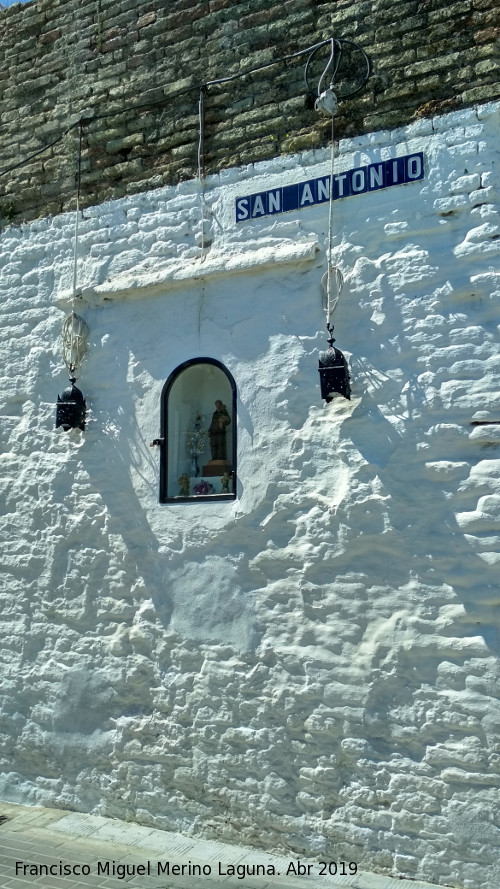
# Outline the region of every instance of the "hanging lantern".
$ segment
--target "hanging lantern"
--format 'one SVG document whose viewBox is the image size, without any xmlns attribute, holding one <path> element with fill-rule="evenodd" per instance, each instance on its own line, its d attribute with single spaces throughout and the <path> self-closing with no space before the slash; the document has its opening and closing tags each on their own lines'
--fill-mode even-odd
<svg viewBox="0 0 500 889">
<path fill-rule="evenodd" d="M 342 352 L 333 346 L 335 340 L 332 335 L 333 327 L 328 326 L 330 337 L 328 340 L 329 348 L 320 354 L 319 361 L 319 368 L 321 391 L 322 398 L 328 403 L 332 401 L 336 394 L 350 400 L 350 384 L 349 371 L 346 358 Z"/>
<path fill-rule="evenodd" d="M 76 201 L 73 267 L 72 311 L 64 320 L 62 330 L 62 343 L 63 359 L 68 371 L 71 385 L 64 390 L 62 396 L 58 395 L 56 411 L 56 428 L 62 427 L 66 431 L 78 428 L 84 431 L 86 416 L 86 403 L 81 390 L 75 386 L 76 378 L 75 374 L 79 368 L 87 351 L 87 339 L 89 330 L 84 320 L 74 311 L 77 292 L 78 236 L 80 210 L 79 206 L 81 179 L 81 167 L 83 126 L 84 116 L 79 123 L 78 165 L 76 180 L 77 186 Z"/>
<path fill-rule="evenodd" d="M 62 427 L 65 432 L 71 429 L 80 428 L 83 432 L 85 428 L 86 408 L 86 403 L 82 393 L 75 385 L 76 378 L 71 376 L 70 381 L 71 385 L 64 390 L 62 396 L 58 396 L 56 412 L 56 428 Z"/>
<path fill-rule="evenodd" d="M 78 428 L 84 431 L 86 415 L 86 402 L 80 389 L 75 386 L 76 378 L 74 374 L 81 363 L 86 352 L 87 344 L 88 328 L 85 322 L 73 311 L 65 320 L 63 324 L 63 358 L 70 375 L 70 385 L 63 391 L 62 396 L 58 396 L 56 411 L 56 428 L 62 427 L 66 431 Z"/>
</svg>

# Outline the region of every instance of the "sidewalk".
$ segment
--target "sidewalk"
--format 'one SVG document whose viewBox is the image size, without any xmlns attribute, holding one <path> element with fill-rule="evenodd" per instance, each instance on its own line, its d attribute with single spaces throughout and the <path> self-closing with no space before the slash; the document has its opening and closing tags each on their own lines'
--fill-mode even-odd
<svg viewBox="0 0 500 889">
<path fill-rule="evenodd" d="M 395 879 L 363 872 L 352 873 L 347 862 L 332 863 L 330 871 L 339 871 L 336 876 L 328 874 L 328 868 L 310 860 L 282 857 L 239 846 L 197 840 L 180 835 L 102 817 L 41 808 L 31 808 L 0 802 L 0 815 L 7 818 L 0 826 L 0 889 L 26 889 L 31 886 L 51 889 L 190 889 L 318 889 L 436 889 L 436 885 L 420 881 Z M 326 875 L 320 875 L 320 869 L 326 870 Z"/>
</svg>

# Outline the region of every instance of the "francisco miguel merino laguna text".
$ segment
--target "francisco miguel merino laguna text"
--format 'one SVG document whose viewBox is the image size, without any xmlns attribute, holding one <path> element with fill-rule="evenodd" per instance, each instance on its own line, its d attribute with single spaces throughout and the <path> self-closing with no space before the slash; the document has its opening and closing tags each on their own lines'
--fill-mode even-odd
<svg viewBox="0 0 500 889">
<path fill-rule="evenodd" d="M 208 876 L 212 874 L 212 866 L 208 864 L 195 864 L 190 861 L 186 864 L 176 864 L 169 861 L 148 861 L 143 864 L 122 864 L 114 860 L 110 861 L 97 861 L 96 866 L 92 869 L 90 864 L 70 864 L 61 861 L 49 865 L 45 864 L 27 863 L 23 861 L 16 861 L 15 875 L 32 876 L 89 876 L 93 871 L 99 876 L 113 876 L 119 879 L 137 876 L 176 876 L 180 875 L 199 876 Z M 254 864 L 250 865 L 240 864 L 235 865 L 217 862 L 217 875 L 236 875 L 239 879 L 243 879 L 247 876 L 262 875 L 278 875 L 273 865 Z"/>
<path fill-rule="evenodd" d="M 114 876 L 119 879 L 138 876 L 177 876 L 181 875 L 196 876 L 208 876 L 212 874 L 212 866 L 208 864 L 194 864 L 189 860 L 187 864 L 178 864 L 167 861 L 147 861 L 143 864 L 122 864 L 113 860 L 109 861 L 97 861 L 94 871 L 99 876 Z M 353 875 L 357 872 L 357 863 L 342 861 L 324 861 L 303 864 L 298 858 L 289 862 L 284 876 L 310 876 L 318 866 L 318 876 Z M 71 864 L 60 861 L 49 865 L 16 861 L 15 875 L 44 876 L 87 876 L 92 873 L 90 864 Z M 240 881 L 249 876 L 281 876 L 273 864 L 236 864 L 217 862 L 217 874 L 221 876 L 236 876 Z"/>
</svg>

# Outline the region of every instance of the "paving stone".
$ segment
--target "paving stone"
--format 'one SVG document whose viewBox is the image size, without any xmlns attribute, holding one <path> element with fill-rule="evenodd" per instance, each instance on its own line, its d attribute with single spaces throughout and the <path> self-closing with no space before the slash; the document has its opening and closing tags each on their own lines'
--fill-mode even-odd
<svg viewBox="0 0 500 889">
<path fill-rule="evenodd" d="M 417 881 L 393 880 L 389 878 L 367 874 L 319 878 L 286 877 L 284 871 L 290 860 L 281 856 L 261 854 L 242 846 L 231 846 L 221 843 L 186 839 L 188 854 L 181 852 L 183 838 L 179 835 L 146 828 L 117 820 L 75 813 L 63 815 L 53 822 L 51 810 L 37 810 L 37 818 L 29 808 L 10 805 L 9 820 L 0 826 L 0 889 L 25 889 L 36 886 L 58 889 L 119 889 L 126 886 L 142 889 L 211 889 L 222 887 L 226 889 L 273 889 L 340 889 L 345 886 L 360 889 L 405 889 L 436 889 L 429 884 Z M 227 873 L 227 864 L 222 867 L 223 875 L 218 873 L 218 861 L 251 864 L 273 863 L 281 876 L 245 876 L 244 880 Z M 175 876 L 155 873 L 158 861 L 174 860 L 171 854 L 175 847 L 177 864 L 202 862 L 211 867 L 212 873 L 200 876 L 187 874 Z M 61 864 L 72 866 L 88 865 L 91 874 L 29 874 L 29 866 L 54 866 L 58 872 Z M 117 867 L 139 865 L 147 867 L 147 861 L 151 861 L 151 875 L 123 873 L 123 880 Z M 64 840 L 64 852 L 54 843 L 54 826 Z M 27 865 L 28 873 L 16 873 L 16 860 Z M 158 846 L 163 835 L 162 848 L 168 859 L 158 855 Z M 109 840 L 111 834 L 123 838 L 120 844 Z"/>
</svg>

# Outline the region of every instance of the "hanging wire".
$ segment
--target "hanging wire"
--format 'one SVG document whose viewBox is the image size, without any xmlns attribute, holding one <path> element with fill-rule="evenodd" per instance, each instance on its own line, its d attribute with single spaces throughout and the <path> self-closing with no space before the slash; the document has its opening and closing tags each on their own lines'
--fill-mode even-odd
<svg viewBox="0 0 500 889">
<path fill-rule="evenodd" d="M 75 304 L 77 293 L 78 248 L 80 205 L 82 144 L 83 132 L 83 124 L 80 120 L 79 126 L 77 181 L 75 221 L 73 255 L 72 311 L 64 320 L 62 330 L 63 352 L 63 359 L 72 379 L 80 366 L 87 350 L 87 339 L 89 331 L 85 321 L 75 313 Z"/>
<path fill-rule="evenodd" d="M 336 62 L 335 59 L 336 41 L 332 36 L 331 41 L 331 49 L 330 56 L 318 83 L 317 92 L 318 97 L 321 93 L 321 88 L 323 80 L 330 66 L 333 61 L 333 68 L 330 80 L 330 86 L 333 87 L 333 85 L 341 58 L 341 50 L 338 54 Z"/>
<path fill-rule="evenodd" d="M 327 272 L 324 273 L 321 283 L 323 290 L 323 308 L 325 312 L 327 325 L 336 308 L 344 286 L 344 278 L 340 269 L 329 262 Z"/>
<path fill-rule="evenodd" d="M 27 157 L 13 165 L 0 172 L 0 177 L 8 174 L 28 164 L 28 163 L 39 155 L 50 149 L 63 140 L 66 135 L 74 129 L 77 124 L 73 124 L 62 132 L 62 134 L 49 143 L 38 149 Z"/>
<path fill-rule="evenodd" d="M 327 329 L 330 334 L 333 329 L 330 325 L 331 318 L 339 300 L 343 288 L 344 280 L 341 270 L 333 264 L 333 181 L 335 169 L 335 128 L 334 117 L 332 114 L 331 123 L 331 144 L 330 167 L 330 184 L 329 207 L 328 230 L 327 263 L 327 270 L 323 276 L 321 282 L 323 289 L 323 306 L 326 316 L 326 323 Z M 332 283 L 335 288 L 335 295 L 332 295 Z"/>
<path fill-rule="evenodd" d="M 198 176 L 200 180 L 205 177 L 204 152 L 204 100 L 205 88 L 203 85 L 200 89 L 199 102 L 199 131 L 198 154 Z"/>
<path fill-rule="evenodd" d="M 308 72 L 316 53 L 323 47 L 330 45 L 330 55 L 319 81 L 317 89 L 318 97 L 321 92 L 321 85 L 331 65 L 333 66 L 330 81 L 332 87 L 342 59 L 343 46 L 350 46 L 362 54 L 365 69 L 361 74 L 361 83 L 355 88 L 339 98 L 346 98 L 354 95 L 362 89 L 368 79 L 370 72 L 370 62 L 363 48 L 348 39 L 330 37 L 313 45 L 281 57 L 272 61 L 241 71 L 229 76 L 213 79 L 175 92 L 166 97 L 123 107 L 117 110 L 106 112 L 99 115 L 82 115 L 80 119 L 65 129 L 61 135 L 46 145 L 38 149 L 26 158 L 0 172 L 0 178 L 25 165 L 39 155 L 53 147 L 78 125 L 79 132 L 78 178 L 73 283 L 73 315 L 76 290 L 77 257 L 81 163 L 82 128 L 84 124 L 105 119 L 128 112 L 139 111 L 143 109 L 167 105 L 174 100 L 195 90 L 199 91 L 199 130 L 198 153 L 198 176 L 200 183 L 201 198 L 202 248 L 205 244 L 205 213 L 203 187 L 203 182 L 205 175 L 204 128 L 204 106 L 205 92 L 208 87 L 228 83 L 245 76 L 292 60 L 309 52 L 304 73 L 306 87 L 311 94 L 308 78 Z M 328 294 L 327 301 L 330 305 L 331 245 L 329 249 Z M 332 119 L 332 170 L 333 166 L 333 117 Z M 330 213 L 333 198 L 330 194 Z M 331 219 L 329 237 L 331 241 Z"/>
<path fill-rule="evenodd" d="M 334 61 L 333 73 L 331 78 L 332 82 L 335 78 L 342 60 L 343 51 L 345 47 L 352 47 L 361 54 L 363 65 L 363 69 L 359 75 L 359 83 L 350 90 L 344 93 L 339 92 L 339 98 L 344 99 L 352 97 L 362 90 L 366 83 L 370 75 L 370 62 L 368 56 L 361 46 L 350 40 L 342 38 L 331 38 L 311 48 L 311 51 L 306 63 L 304 74 L 305 84 L 308 92 L 313 95 L 317 95 L 310 85 L 308 76 L 310 67 L 316 54 L 321 47 L 331 43 L 331 54 L 318 86 L 318 93 L 319 95 L 321 83 L 332 61 Z"/>
<path fill-rule="evenodd" d="M 201 86 L 199 98 L 199 130 L 198 153 L 198 178 L 200 190 L 201 218 L 201 249 L 205 249 L 205 209 L 204 186 L 205 173 L 204 152 L 204 121 L 205 115 L 204 108 L 205 86 Z"/>
<path fill-rule="evenodd" d="M 80 205 L 81 175 L 82 136 L 83 132 L 82 122 L 80 120 L 79 125 L 78 158 L 77 169 L 77 181 L 75 223 L 74 242 L 73 282 L 72 295 L 72 309 L 74 313 L 76 291 L 77 287 L 77 271 L 78 249 L 78 235 L 79 227 Z"/>
<path fill-rule="evenodd" d="M 331 45 L 332 37 L 298 51 L 278 58 L 272 61 L 240 71 L 232 75 L 207 81 L 175 91 L 168 96 L 126 106 L 99 114 L 83 115 L 80 119 L 69 126 L 57 137 L 49 143 L 41 147 L 24 159 L 0 172 L 1 177 L 27 164 L 33 159 L 56 145 L 72 130 L 87 123 L 94 122 L 130 112 L 137 112 L 147 108 L 163 106 L 173 103 L 180 97 L 213 86 L 227 83 L 248 75 L 294 59 L 309 53 L 309 57 L 306 65 L 305 77 L 307 89 L 311 92 L 307 78 L 308 69 L 316 52 L 323 46 Z M 335 38 L 336 45 L 350 44 L 360 51 L 364 57 L 367 71 L 362 83 L 354 92 L 358 92 L 364 85 L 369 75 L 369 62 L 365 52 L 356 44 L 351 41 Z M 349 96 L 355 94 L 349 92 Z"/>
</svg>

